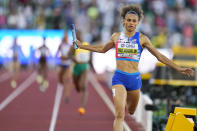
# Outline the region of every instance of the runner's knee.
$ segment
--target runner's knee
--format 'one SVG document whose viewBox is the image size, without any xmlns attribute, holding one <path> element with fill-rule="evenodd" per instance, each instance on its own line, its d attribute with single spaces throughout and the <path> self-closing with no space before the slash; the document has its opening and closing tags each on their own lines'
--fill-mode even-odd
<svg viewBox="0 0 197 131">
<path fill-rule="evenodd" d="M 125 112 L 123 111 L 117 111 L 115 115 L 116 119 L 122 119 L 123 121 L 125 114 Z"/>
<path fill-rule="evenodd" d="M 129 114 L 132 115 L 135 113 L 136 108 L 132 106 L 131 105 L 128 109 Z"/>
<path fill-rule="evenodd" d="M 129 111 L 129 114 L 132 115 L 133 115 L 135 111 Z"/>
</svg>

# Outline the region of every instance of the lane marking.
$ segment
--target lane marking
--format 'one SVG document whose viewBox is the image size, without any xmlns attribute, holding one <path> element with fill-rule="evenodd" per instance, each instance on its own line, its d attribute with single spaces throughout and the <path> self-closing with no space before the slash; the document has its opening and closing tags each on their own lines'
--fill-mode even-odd
<svg viewBox="0 0 197 131">
<path fill-rule="evenodd" d="M 57 118 L 60 105 L 61 101 L 61 99 L 63 92 L 63 86 L 59 84 L 58 84 L 57 88 L 56 93 L 54 104 L 52 116 L 50 126 L 49 131 L 54 131 L 55 129 L 56 122 Z"/>
<path fill-rule="evenodd" d="M 35 72 L 30 75 L 32 76 L 30 76 L 21 84 L 20 84 L 18 88 L 15 88 L 17 89 L 13 91 L 0 105 L 0 112 L 2 110 L 12 101 L 18 96 L 26 89 L 29 87 L 30 87 L 30 86 L 35 80 L 36 72 Z"/>
<path fill-rule="evenodd" d="M 95 77 L 93 73 L 90 71 L 89 75 L 91 79 L 89 82 L 90 82 L 96 91 L 105 103 L 106 105 L 110 110 L 113 114 L 114 116 L 115 114 L 115 110 L 114 106 L 112 102 L 108 96 L 105 92 L 102 87 L 98 81 Z M 130 127 L 128 125 L 124 119 L 123 123 L 123 127 L 125 131 L 132 131 Z"/>
<path fill-rule="evenodd" d="M 2 82 L 6 80 L 11 77 L 11 74 L 9 73 L 5 73 L 1 75 L 0 78 L 0 82 Z"/>
</svg>

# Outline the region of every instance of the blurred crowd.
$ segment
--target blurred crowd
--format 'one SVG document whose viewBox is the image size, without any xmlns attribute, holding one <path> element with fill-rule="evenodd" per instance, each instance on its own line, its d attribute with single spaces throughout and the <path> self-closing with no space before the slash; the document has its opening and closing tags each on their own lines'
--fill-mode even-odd
<svg viewBox="0 0 197 131">
<path fill-rule="evenodd" d="M 17 29 L 68 29 L 70 24 L 75 23 L 77 29 L 83 33 L 83 38 L 85 41 L 94 42 L 100 41 L 105 42 L 107 41 L 112 33 L 116 31 L 121 31 L 122 27 L 121 23 L 120 12 L 121 7 L 127 4 L 136 3 L 141 4 L 144 11 L 144 18 L 137 29 L 150 37 L 154 46 L 158 48 L 171 47 L 175 45 L 180 45 L 188 47 L 195 46 L 197 45 L 197 0 L 0 0 L 0 28 Z"/>
</svg>

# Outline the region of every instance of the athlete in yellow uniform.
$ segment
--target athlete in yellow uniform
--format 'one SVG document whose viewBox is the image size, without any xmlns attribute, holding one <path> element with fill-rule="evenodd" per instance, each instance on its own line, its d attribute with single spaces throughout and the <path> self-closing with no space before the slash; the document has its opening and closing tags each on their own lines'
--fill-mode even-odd
<svg viewBox="0 0 197 131">
<path fill-rule="evenodd" d="M 85 107 L 87 100 L 88 91 L 87 90 L 87 76 L 89 69 L 90 53 L 90 51 L 81 49 L 76 49 L 74 53 L 74 61 L 75 63 L 73 69 L 73 78 L 76 90 L 80 93 L 81 91 L 82 95 L 82 99 L 81 97 L 82 101 L 80 109 L 79 107 L 79 113 L 81 113 L 80 111 L 83 110 L 84 110 L 82 114 L 85 113 Z M 78 33 L 76 34 L 78 39 L 81 40 L 81 36 L 80 32 L 76 32 Z M 82 42 L 83 45 L 89 45 L 89 43 L 87 42 Z"/>
</svg>

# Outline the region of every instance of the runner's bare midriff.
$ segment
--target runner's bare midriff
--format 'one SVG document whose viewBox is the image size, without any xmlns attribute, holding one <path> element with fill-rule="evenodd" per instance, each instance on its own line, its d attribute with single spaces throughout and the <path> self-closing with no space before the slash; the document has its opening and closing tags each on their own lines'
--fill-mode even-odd
<svg viewBox="0 0 197 131">
<path fill-rule="evenodd" d="M 133 61 L 126 61 L 122 60 L 118 60 L 116 61 L 117 65 L 117 69 L 121 70 L 121 71 L 129 73 L 133 73 L 138 72 L 138 63 Z"/>
<path fill-rule="evenodd" d="M 64 56 L 59 57 L 62 59 L 60 60 L 69 60 L 69 58 Z"/>
</svg>

